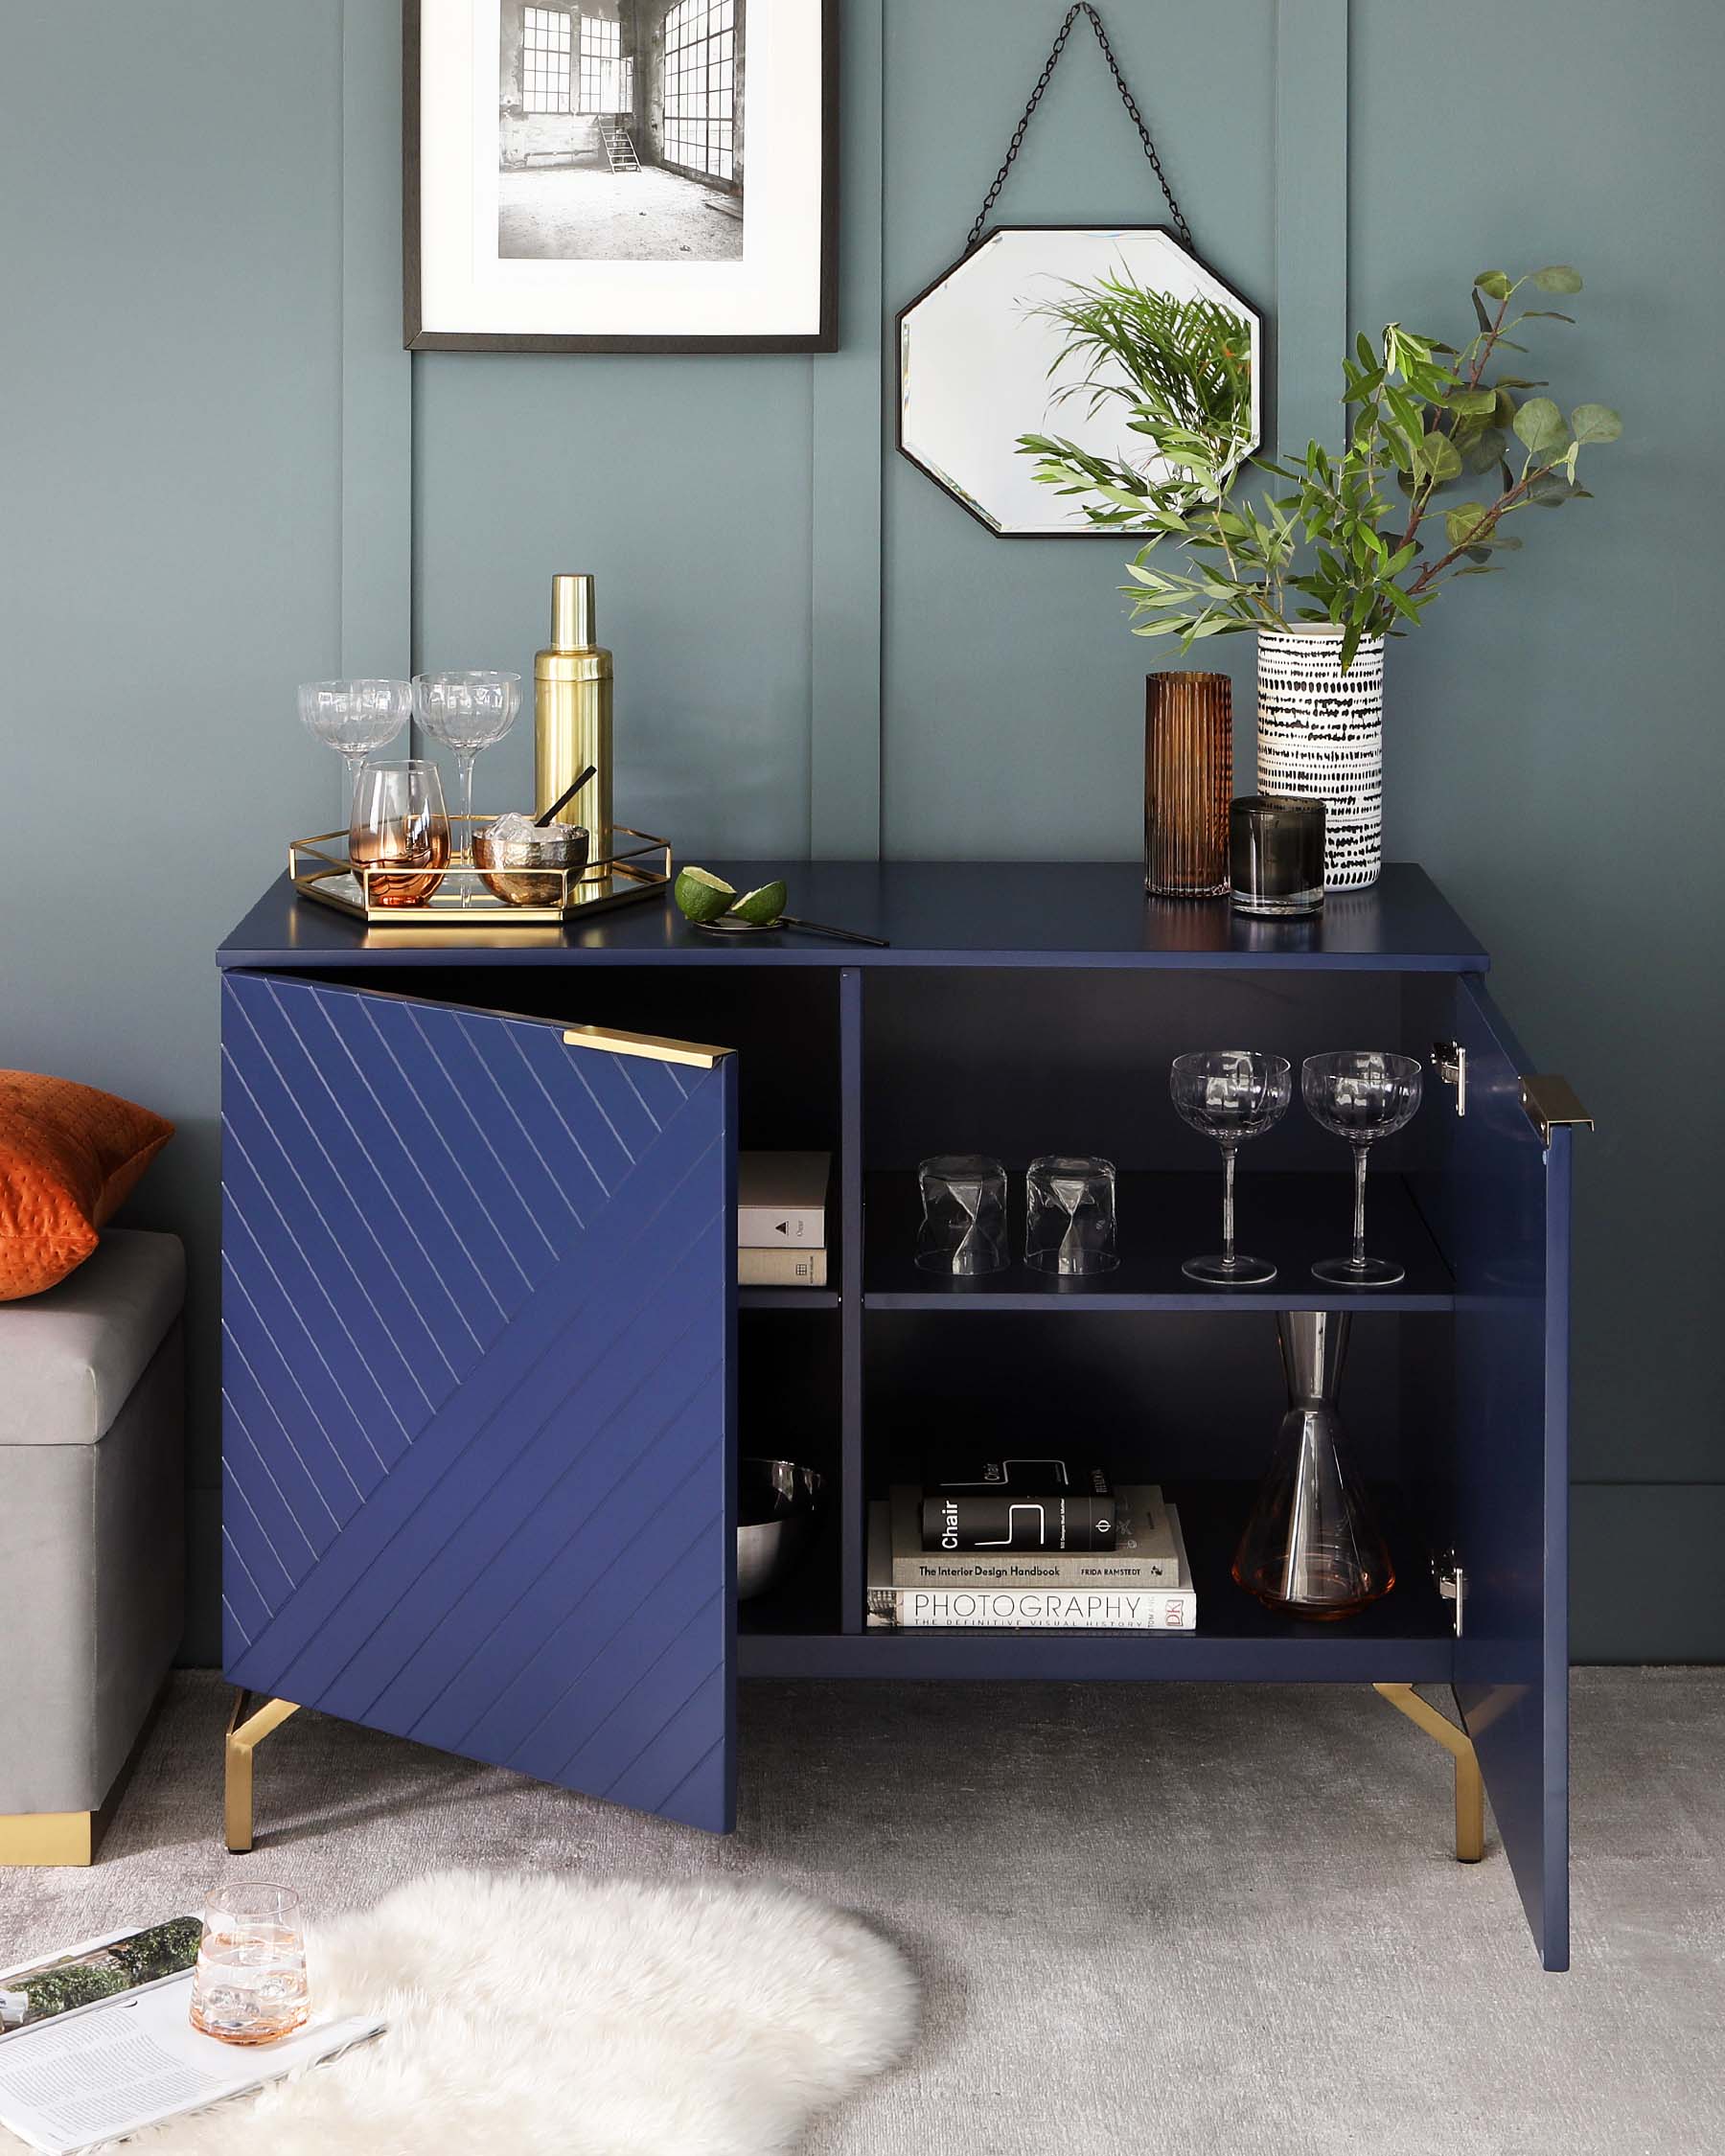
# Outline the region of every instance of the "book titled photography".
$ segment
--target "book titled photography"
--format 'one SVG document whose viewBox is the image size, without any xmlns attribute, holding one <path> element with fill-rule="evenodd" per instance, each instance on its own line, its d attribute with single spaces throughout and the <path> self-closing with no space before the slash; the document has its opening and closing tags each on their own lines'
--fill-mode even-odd
<svg viewBox="0 0 1725 2156">
<path fill-rule="evenodd" d="M 1048 1581 L 1016 1580 L 1009 1584 L 922 1584 L 916 1573 L 917 1557 L 912 1537 L 921 1493 L 908 1484 L 895 1489 L 890 1502 L 876 1501 L 868 1508 L 866 1622 L 871 1629 L 1029 1631 L 1046 1630 L 1191 1634 L 1197 1627 L 1197 1599 L 1175 1506 L 1163 1506 L 1156 1486 L 1136 1485 L 1121 1492 L 1121 1518 L 1138 1545 L 1138 1578 L 1105 1583 L 1066 1577 Z M 1139 1533 L 1134 1514 L 1156 1524 Z M 1079 1559 L 1045 1561 L 1064 1568 Z M 1152 1566 L 1166 1581 L 1149 1576 Z"/>
</svg>

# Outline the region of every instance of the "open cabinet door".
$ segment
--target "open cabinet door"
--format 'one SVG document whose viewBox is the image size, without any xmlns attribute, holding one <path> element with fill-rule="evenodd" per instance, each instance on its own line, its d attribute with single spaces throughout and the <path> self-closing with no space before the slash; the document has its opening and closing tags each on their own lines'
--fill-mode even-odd
<svg viewBox="0 0 1725 2156">
<path fill-rule="evenodd" d="M 734 1056 L 281 976 L 228 973 L 223 985 L 224 1661 L 235 1685 L 707 1829 L 734 1823 Z"/>
<path fill-rule="evenodd" d="M 1477 975 L 1459 975 L 1451 984 L 1450 1038 L 1465 1051 L 1465 1113 L 1456 1116 L 1454 1095 L 1435 1085 L 1433 1105 L 1445 1119 L 1447 1160 L 1436 1226 L 1456 1275 L 1455 1484 L 1451 1494 L 1456 1552 L 1465 1571 L 1464 1624 L 1456 1644 L 1457 1698 L 1477 1754 L 1497 1824 L 1544 1966 L 1563 1970 L 1569 1962 L 1568 1649 L 1567 1603 L 1569 1261 L 1572 1131 L 1553 1127 L 1547 1144 L 1523 1104 L 1522 1079 L 1530 1066 Z"/>
</svg>

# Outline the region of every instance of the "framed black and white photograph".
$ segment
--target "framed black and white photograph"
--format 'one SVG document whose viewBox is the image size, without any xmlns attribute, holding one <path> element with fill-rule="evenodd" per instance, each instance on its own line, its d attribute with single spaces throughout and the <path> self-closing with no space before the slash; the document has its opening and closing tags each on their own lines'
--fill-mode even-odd
<svg viewBox="0 0 1725 2156">
<path fill-rule="evenodd" d="M 826 351 L 836 348 L 838 0 L 404 0 L 404 341 L 410 349 L 651 351 Z"/>
</svg>

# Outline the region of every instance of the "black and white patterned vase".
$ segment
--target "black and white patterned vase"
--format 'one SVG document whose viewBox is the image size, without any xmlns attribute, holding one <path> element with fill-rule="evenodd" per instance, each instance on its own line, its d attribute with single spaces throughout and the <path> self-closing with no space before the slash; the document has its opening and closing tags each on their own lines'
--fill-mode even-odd
<svg viewBox="0 0 1725 2156">
<path fill-rule="evenodd" d="M 1260 792 L 1322 797 L 1326 804 L 1325 888 L 1334 890 L 1366 888 L 1376 883 L 1381 869 L 1382 814 L 1383 638 L 1363 638 L 1346 674 L 1340 666 L 1343 630 L 1325 623 L 1257 632 L 1257 785 Z"/>
</svg>

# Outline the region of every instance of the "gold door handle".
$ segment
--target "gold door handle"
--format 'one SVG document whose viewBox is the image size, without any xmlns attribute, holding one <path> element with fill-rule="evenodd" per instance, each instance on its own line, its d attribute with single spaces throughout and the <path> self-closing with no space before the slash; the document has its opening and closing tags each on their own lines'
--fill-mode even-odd
<svg viewBox="0 0 1725 2156">
<path fill-rule="evenodd" d="M 709 1070 L 734 1050 L 724 1047 L 699 1044 L 597 1026 L 576 1025 L 564 1028 L 563 1038 L 565 1045 Z"/>
<path fill-rule="evenodd" d="M 1595 1128 L 1594 1118 L 1584 1108 L 1570 1083 L 1560 1075 L 1524 1075 L 1521 1080 L 1522 1106 L 1539 1134 L 1542 1145 L 1550 1147 L 1552 1129 L 1564 1126 Z"/>
</svg>

